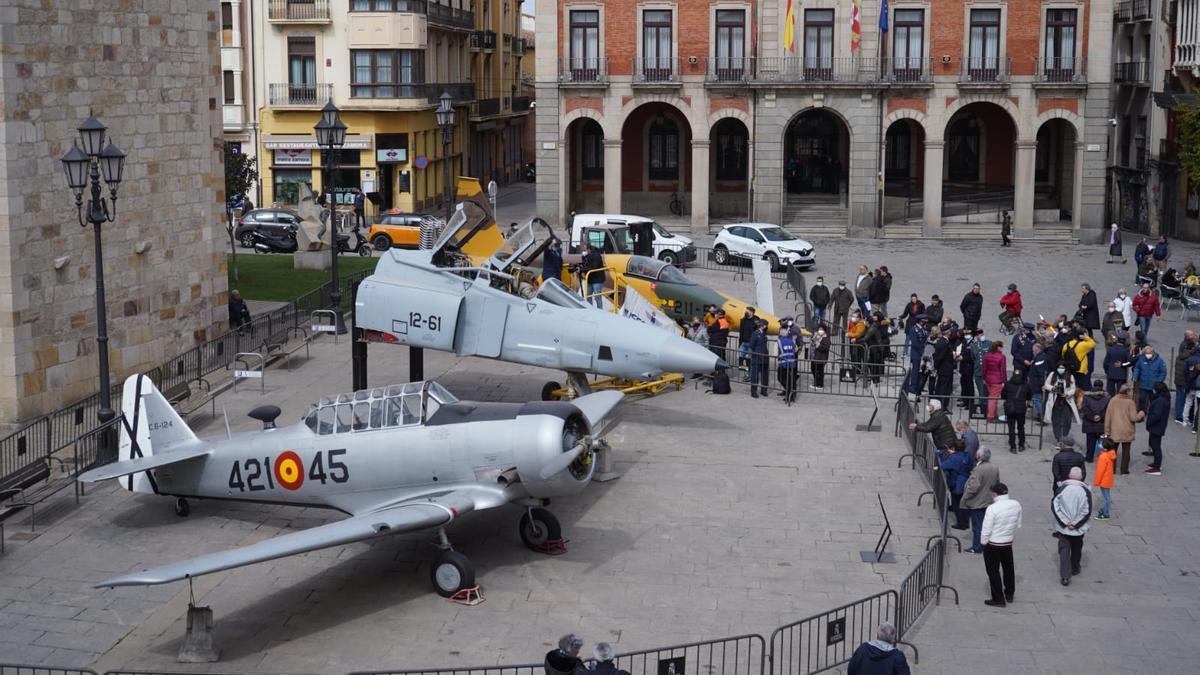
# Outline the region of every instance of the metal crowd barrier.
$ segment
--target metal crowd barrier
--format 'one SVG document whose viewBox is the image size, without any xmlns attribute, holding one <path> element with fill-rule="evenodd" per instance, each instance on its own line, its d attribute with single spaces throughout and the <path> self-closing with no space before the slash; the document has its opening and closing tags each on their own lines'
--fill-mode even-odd
<svg viewBox="0 0 1200 675">
<path fill-rule="evenodd" d="M 810 358 L 797 359 L 796 370 L 796 394 L 810 394 L 819 393 L 835 395 L 870 398 L 874 395 L 884 398 L 894 398 L 902 392 L 906 370 L 903 366 L 886 362 L 867 363 L 837 356 L 832 351 L 828 361 L 816 361 Z M 767 383 L 766 387 L 773 395 L 784 392 L 784 386 L 780 378 L 777 356 L 766 356 Z M 724 349 L 724 358 L 730 365 L 730 380 L 733 385 L 749 386 L 751 382 L 743 381 L 748 369 L 734 367 L 738 362 L 736 346 Z M 816 388 L 816 373 L 818 369 L 822 372 L 822 388 Z"/>
<path fill-rule="evenodd" d="M 98 675 L 95 671 L 87 669 L 59 668 L 48 666 L 20 665 L 9 664 L 0 664 L 0 675 Z"/>
<path fill-rule="evenodd" d="M 709 675 L 715 673 L 723 675 L 758 675 L 764 672 L 766 656 L 765 642 L 760 635 L 752 634 L 640 651 L 619 655 L 615 660 L 617 667 L 627 671 L 632 675 Z"/>
<path fill-rule="evenodd" d="M 888 590 L 778 628 L 770 635 L 770 672 L 774 675 L 805 675 L 829 669 L 848 661 L 855 650 L 861 643 L 875 638 L 878 625 L 884 621 L 895 623 L 899 604 L 897 591 Z M 898 635 L 902 636 L 897 625 Z"/>
</svg>

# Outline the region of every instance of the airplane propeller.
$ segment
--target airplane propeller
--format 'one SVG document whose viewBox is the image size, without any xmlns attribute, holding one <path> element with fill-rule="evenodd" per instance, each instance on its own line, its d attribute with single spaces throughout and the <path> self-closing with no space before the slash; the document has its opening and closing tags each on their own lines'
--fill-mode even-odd
<svg viewBox="0 0 1200 675">
<path fill-rule="evenodd" d="M 589 436 L 585 436 L 571 447 L 571 449 L 558 455 L 552 460 L 543 465 L 539 473 L 540 479 L 547 480 L 566 469 L 583 453 L 592 447 L 592 441 Z"/>
</svg>

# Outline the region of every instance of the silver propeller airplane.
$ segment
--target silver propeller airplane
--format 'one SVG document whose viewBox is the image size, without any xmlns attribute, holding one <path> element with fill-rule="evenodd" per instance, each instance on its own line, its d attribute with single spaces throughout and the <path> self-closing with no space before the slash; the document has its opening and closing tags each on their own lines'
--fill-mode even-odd
<svg viewBox="0 0 1200 675">
<path fill-rule="evenodd" d="M 566 371 L 574 389 L 582 394 L 590 391 L 586 373 L 635 380 L 649 380 L 665 373 L 708 373 L 725 364 L 710 351 L 681 336 L 589 305 L 556 278 L 535 288 L 515 275 L 541 255 L 551 232 L 538 218 L 502 240 L 488 209 L 469 198 L 463 201 L 432 249 L 411 251 L 393 249 L 383 254 L 375 271 L 359 287 L 355 310 L 356 326 L 365 329 L 368 340 L 432 349 Z M 534 228 L 539 223 L 546 228 L 545 236 L 538 236 Z M 557 383 L 549 383 L 547 390 L 557 389 Z"/>
<path fill-rule="evenodd" d="M 198 439 L 146 375 L 134 375 L 125 382 L 123 403 L 127 421 L 121 432 L 118 462 L 87 471 L 78 479 L 88 483 L 117 478 L 126 490 L 176 497 L 176 514 L 187 516 L 189 498 L 224 499 L 333 508 L 349 515 L 346 519 L 236 548 L 111 578 L 95 587 L 160 584 L 297 554 L 393 534 L 436 528 L 441 551 L 431 567 L 431 580 L 437 593 L 448 598 L 475 586 L 473 565 L 466 557 L 452 550 L 444 528 L 468 513 L 513 503 L 526 508 L 518 526 L 521 539 L 530 549 L 546 551 L 561 543 L 560 524 L 544 507 L 550 499 L 577 493 L 589 483 L 595 470 L 594 449 L 614 423 L 611 414 L 624 395 L 614 391 L 597 392 L 568 402 L 474 403 L 459 401 L 437 382 L 415 382 L 322 398 L 299 423 L 277 429 L 278 406 L 260 406 L 248 414 L 263 423 L 262 431 L 231 433 L 216 439 Z"/>
</svg>

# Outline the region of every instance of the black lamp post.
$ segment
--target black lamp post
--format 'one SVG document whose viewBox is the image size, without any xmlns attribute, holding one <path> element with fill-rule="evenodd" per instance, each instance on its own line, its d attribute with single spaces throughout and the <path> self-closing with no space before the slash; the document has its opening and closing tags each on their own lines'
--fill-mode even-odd
<svg viewBox="0 0 1200 675">
<path fill-rule="evenodd" d="M 451 170 L 451 164 L 450 151 L 455 123 L 455 111 L 451 103 L 452 97 L 447 91 L 440 96 L 440 104 L 435 112 L 436 122 L 442 133 L 443 155 L 445 162 L 444 170 L 445 178 L 445 191 L 444 196 L 446 207 L 446 219 L 447 225 L 453 215 L 454 203 Z"/>
<path fill-rule="evenodd" d="M 336 164 L 335 154 L 344 146 L 347 127 L 340 119 L 338 109 L 330 99 L 322 111 L 322 118 L 314 127 L 318 146 L 324 151 L 323 189 L 328 193 L 330 237 L 332 287 L 330 299 L 335 316 L 336 333 L 341 334 L 346 333 L 341 306 L 341 295 L 338 268 L 338 246 L 337 241 L 338 229 L 335 192 L 333 176 Z"/>
<path fill-rule="evenodd" d="M 102 424 L 115 418 L 111 398 L 102 249 L 101 226 L 115 219 L 118 188 L 123 176 L 125 154 L 112 143 L 105 145 L 106 126 L 90 116 L 79 128 L 80 144 L 74 146 L 62 159 L 69 186 L 74 193 L 79 223 L 83 228 L 92 225 L 94 236 L 98 356 L 100 385 L 100 403 L 98 418 Z M 110 190 L 108 200 L 102 196 L 101 175 Z M 91 190 L 85 213 L 83 198 L 85 189 L 90 184 Z"/>
</svg>

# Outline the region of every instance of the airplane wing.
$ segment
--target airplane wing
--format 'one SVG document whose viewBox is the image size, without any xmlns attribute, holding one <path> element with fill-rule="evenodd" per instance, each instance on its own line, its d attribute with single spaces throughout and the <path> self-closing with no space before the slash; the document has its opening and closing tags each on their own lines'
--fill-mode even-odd
<svg viewBox="0 0 1200 675">
<path fill-rule="evenodd" d="M 595 428 L 620 402 L 625 395 L 619 391 L 609 390 L 592 393 L 576 399 L 570 402 L 581 411 L 587 419 L 589 426 Z"/>
<path fill-rule="evenodd" d="M 195 447 L 121 461 L 102 466 L 85 472 L 78 477 L 79 482 L 93 483 L 113 478 L 117 478 L 142 472 L 148 470 L 210 455 L 212 450 L 205 444 L 200 444 Z"/>
<path fill-rule="evenodd" d="M 271 538 L 243 547 L 206 554 L 190 559 L 112 578 L 97 584 L 95 588 L 161 584 L 324 548 L 346 544 L 386 535 L 408 532 L 444 525 L 475 508 L 475 501 L 468 490 L 459 490 L 433 498 L 404 502 L 328 524 Z"/>
</svg>

